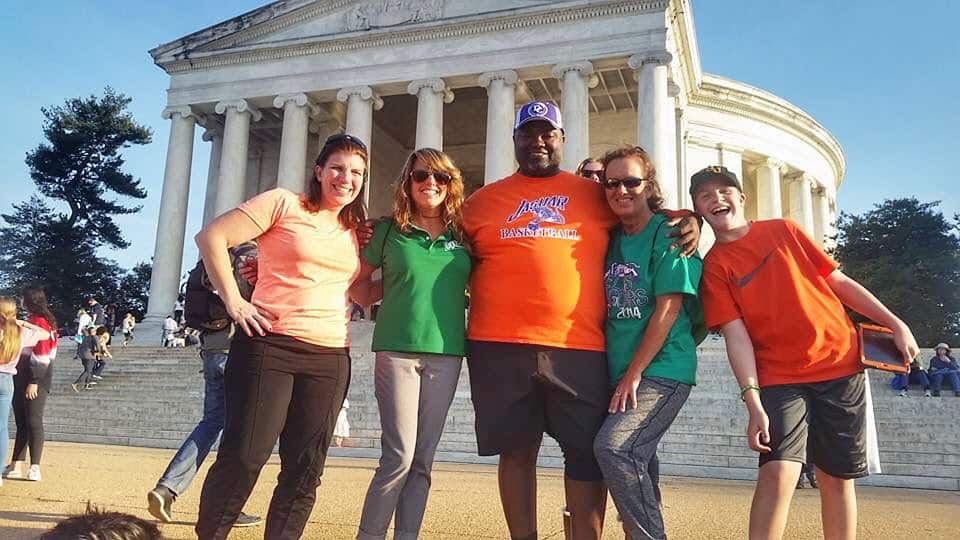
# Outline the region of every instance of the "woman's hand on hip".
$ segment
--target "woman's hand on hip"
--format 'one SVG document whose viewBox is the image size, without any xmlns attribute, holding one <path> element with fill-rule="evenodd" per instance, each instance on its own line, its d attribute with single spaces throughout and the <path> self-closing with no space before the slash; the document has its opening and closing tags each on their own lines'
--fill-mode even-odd
<svg viewBox="0 0 960 540">
<path fill-rule="evenodd" d="M 618 412 L 624 412 L 628 409 L 636 409 L 638 403 L 637 394 L 637 390 L 642 379 L 642 372 L 628 369 L 618 384 L 611 398 L 608 410 L 609 413 L 614 414 Z"/>
<path fill-rule="evenodd" d="M 231 302 L 226 308 L 229 315 L 243 330 L 249 336 L 253 336 L 254 332 L 262 336 L 267 332 L 272 331 L 272 326 L 270 322 L 256 307 L 246 300 L 241 299 L 235 302 Z"/>
</svg>

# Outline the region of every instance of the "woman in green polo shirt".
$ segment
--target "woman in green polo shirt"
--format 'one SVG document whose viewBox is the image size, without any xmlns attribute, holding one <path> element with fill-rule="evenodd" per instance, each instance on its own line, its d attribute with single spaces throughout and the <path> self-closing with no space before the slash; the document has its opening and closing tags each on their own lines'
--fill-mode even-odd
<svg viewBox="0 0 960 540">
<path fill-rule="evenodd" d="M 457 385 L 465 349 L 465 289 L 471 268 L 471 259 L 464 246 L 461 217 L 464 189 L 461 173 L 451 159 L 441 151 L 427 148 L 414 151 L 406 161 L 396 185 L 393 218 L 375 224 L 372 238 L 361 251 L 362 268 L 358 281 L 373 288 L 382 287 L 383 298 L 374 332 L 372 348 L 375 353 L 375 390 L 382 426 L 380 462 L 366 496 L 357 538 L 382 540 L 395 513 L 395 538 L 417 538 L 429 491 L 434 456 Z M 382 269 L 382 281 L 370 282 L 370 276 L 376 268 Z"/>
<path fill-rule="evenodd" d="M 622 223 L 612 233 L 606 257 L 604 278 L 607 303 L 607 320 L 605 328 L 608 369 L 612 389 L 607 419 L 594 440 L 594 451 L 630 539 L 665 538 L 660 503 L 656 446 L 683 406 L 694 384 L 697 358 L 693 329 L 700 310 L 696 296 L 703 264 L 698 256 L 683 257 L 678 250 L 670 249 L 671 239 L 666 236 L 666 218 L 658 213 L 663 202 L 654 167 L 648 155 L 638 147 L 625 147 L 610 151 L 602 158 L 605 173 L 601 181 L 608 204 Z"/>
</svg>

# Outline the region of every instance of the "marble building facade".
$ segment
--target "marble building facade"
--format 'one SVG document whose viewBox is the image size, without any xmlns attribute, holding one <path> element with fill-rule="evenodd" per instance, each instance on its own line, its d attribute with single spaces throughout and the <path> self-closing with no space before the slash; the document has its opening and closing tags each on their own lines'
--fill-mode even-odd
<svg viewBox="0 0 960 540">
<path fill-rule="evenodd" d="M 830 243 L 836 211 L 836 194 L 844 175 L 845 159 L 838 142 L 810 115 L 768 91 L 702 72 L 690 0 L 281 0 L 150 50 L 155 63 L 171 77 L 163 117 L 171 121 L 146 325 L 158 324 L 173 308 L 178 289 L 185 242 L 187 202 L 194 137 L 200 136 L 211 145 L 202 223 L 206 223 L 253 195 L 276 186 L 302 191 L 324 138 L 341 130 L 358 136 L 371 146 L 371 173 L 368 206 L 373 217 L 389 213 L 393 182 L 407 153 L 424 145 L 443 149 L 455 159 L 473 189 L 515 171 L 511 134 L 516 107 L 530 99 L 554 101 L 562 108 L 566 135 L 563 167 L 571 171 L 581 159 L 622 144 L 638 144 L 652 153 L 670 207 L 691 207 L 687 190 L 690 173 L 708 165 L 721 164 L 738 173 L 748 197 L 748 218 L 792 217 L 821 243 Z M 704 250 L 712 244 L 712 235 L 705 229 Z"/>
</svg>

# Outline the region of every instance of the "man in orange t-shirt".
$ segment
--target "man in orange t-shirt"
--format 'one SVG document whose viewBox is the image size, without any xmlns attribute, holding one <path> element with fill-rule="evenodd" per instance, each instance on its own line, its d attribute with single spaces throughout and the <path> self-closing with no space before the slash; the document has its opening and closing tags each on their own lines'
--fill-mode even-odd
<svg viewBox="0 0 960 540">
<path fill-rule="evenodd" d="M 603 328 L 606 307 L 602 273 L 609 232 L 618 222 L 605 202 L 600 184 L 559 170 L 564 139 L 559 109 L 547 102 L 529 102 L 518 111 L 513 140 L 519 171 L 476 192 L 463 206 L 464 227 L 472 245 L 475 262 L 470 284 L 471 296 L 467 349 L 479 455 L 499 455 L 501 498 L 512 538 L 537 538 L 535 464 L 544 431 L 558 441 L 564 454 L 566 499 L 575 538 L 600 538 L 606 498 L 602 475 L 592 450 L 593 440 L 604 419 L 609 401 Z M 681 243 L 695 250 L 700 227 L 687 225 Z"/>
<path fill-rule="evenodd" d="M 744 215 L 745 196 L 735 175 L 724 167 L 714 166 L 702 170 L 692 176 L 690 192 L 696 209 L 714 229 L 717 242 L 705 258 L 700 290 L 707 326 L 723 332 L 728 356 L 749 413 L 747 433 L 749 447 L 760 453 L 758 478 L 750 516 L 749 538 L 779 538 L 783 535 L 792 494 L 803 462 L 810 460 L 816 465 L 822 504 L 823 533 L 826 538 L 856 538 L 856 504 L 853 479 L 867 475 L 865 377 L 859 364 L 856 332 L 844 309 L 845 305 L 894 331 L 894 340 L 908 365 L 919 349 L 908 327 L 868 291 L 838 270 L 838 264 L 822 251 L 794 222 L 787 220 L 747 221 Z"/>
</svg>

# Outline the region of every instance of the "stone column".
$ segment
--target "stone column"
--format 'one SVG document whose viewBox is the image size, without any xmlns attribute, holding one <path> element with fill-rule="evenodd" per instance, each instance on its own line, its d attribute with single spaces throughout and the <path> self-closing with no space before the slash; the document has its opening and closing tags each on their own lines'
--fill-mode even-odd
<svg viewBox="0 0 960 540">
<path fill-rule="evenodd" d="M 782 162 L 772 158 L 767 158 L 757 169 L 757 212 L 757 216 L 760 220 L 779 218 L 783 218 L 781 186 L 781 171 L 784 166 Z"/>
<path fill-rule="evenodd" d="M 828 247 L 829 243 L 828 236 L 832 236 L 832 220 L 830 206 L 829 193 L 826 188 L 821 186 L 814 189 L 813 194 L 814 220 L 814 240 L 823 247 Z"/>
<path fill-rule="evenodd" d="M 373 123 L 373 111 L 383 108 L 383 100 L 368 86 L 353 87 L 341 89 L 337 94 L 338 101 L 346 103 L 347 108 L 345 132 L 357 137 L 366 144 L 372 160 L 372 148 L 371 143 Z M 368 179 L 368 187 L 364 192 L 364 203 L 369 209 L 369 200 L 372 187 Z M 372 178 L 368 166 L 368 178 Z"/>
<path fill-rule="evenodd" d="M 244 201 L 250 125 L 251 120 L 259 121 L 263 115 L 245 99 L 218 102 L 215 107 L 216 114 L 225 114 L 223 145 L 216 194 L 215 215 L 218 216 L 234 208 Z"/>
<path fill-rule="evenodd" d="M 790 179 L 789 189 L 790 207 L 790 218 L 797 222 L 806 233 L 812 237 L 815 233 L 814 228 L 814 219 L 813 212 L 812 191 L 813 178 L 804 172 Z"/>
<path fill-rule="evenodd" d="M 672 55 L 666 51 L 659 51 L 631 56 L 628 61 L 629 67 L 638 71 L 636 76 L 638 83 L 638 101 L 637 144 L 646 150 L 651 156 L 660 176 L 660 184 L 664 194 L 666 207 L 676 208 L 677 195 L 672 186 L 677 184 L 669 167 L 673 162 L 669 153 L 674 152 L 671 130 L 674 120 L 671 116 L 672 105 L 668 92 L 668 77 L 669 65 L 672 61 Z"/>
<path fill-rule="evenodd" d="M 274 107 L 283 108 L 283 122 L 277 181 L 277 186 L 291 191 L 298 192 L 302 190 L 304 183 L 303 173 L 307 157 L 307 144 L 309 121 L 311 115 L 316 114 L 318 107 L 303 93 L 277 95 L 273 102 Z"/>
<path fill-rule="evenodd" d="M 439 78 L 434 78 L 413 81 L 408 85 L 407 90 L 409 94 L 417 96 L 418 100 L 418 105 L 415 149 L 426 148 L 433 148 L 442 151 L 443 137 L 443 105 L 452 103 L 454 97 L 453 92 L 448 89 L 444 81 Z"/>
<path fill-rule="evenodd" d="M 213 220 L 216 216 L 216 202 L 217 184 L 219 176 L 219 168 L 222 154 L 223 142 L 223 129 L 221 125 L 209 125 L 202 135 L 203 140 L 211 143 L 211 148 L 207 180 L 202 221 L 202 226 L 205 226 Z M 211 119 L 207 122 L 213 122 Z"/>
<path fill-rule="evenodd" d="M 589 115 L 590 111 L 589 96 L 589 88 L 596 85 L 598 81 L 592 65 L 588 60 L 555 65 L 552 72 L 553 76 L 561 81 L 562 92 L 561 99 L 561 110 L 565 135 L 565 141 L 561 169 L 571 172 L 575 171 L 579 163 L 590 154 L 589 135 Z"/>
<path fill-rule="evenodd" d="M 488 94 L 485 149 L 484 182 L 486 184 L 508 176 L 516 170 L 512 135 L 515 120 L 517 72 L 512 70 L 482 73 L 479 78 L 479 84 L 486 89 Z"/>
<path fill-rule="evenodd" d="M 167 151 L 154 254 L 147 313 L 142 323 L 141 332 L 146 336 L 141 345 L 157 346 L 160 336 L 159 330 L 166 315 L 172 313 L 179 289 L 179 280 L 182 263 L 195 126 L 197 117 L 189 106 L 169 107 L 162 112 L 162 118 L 172 120 Z"/>
</svg>

